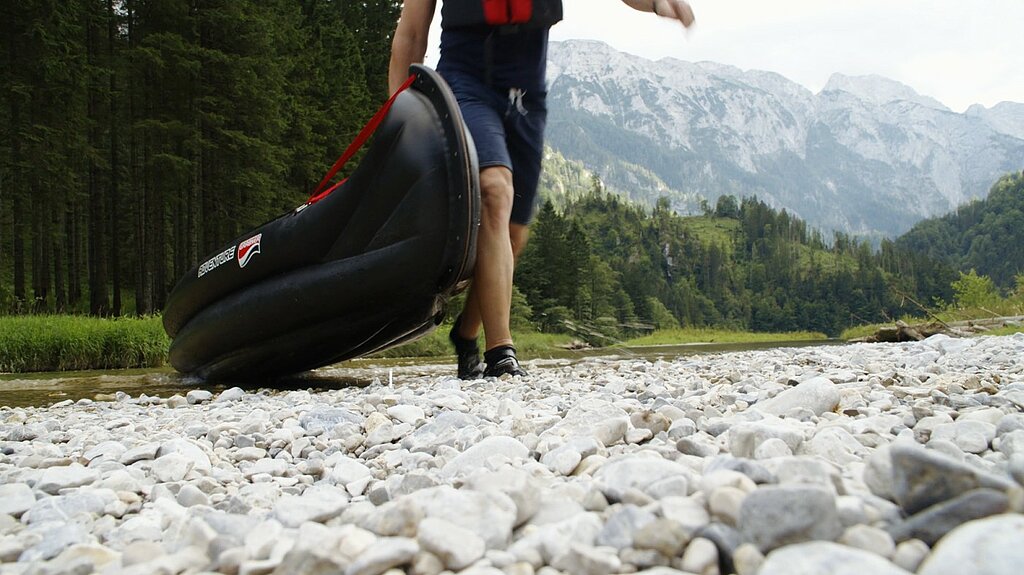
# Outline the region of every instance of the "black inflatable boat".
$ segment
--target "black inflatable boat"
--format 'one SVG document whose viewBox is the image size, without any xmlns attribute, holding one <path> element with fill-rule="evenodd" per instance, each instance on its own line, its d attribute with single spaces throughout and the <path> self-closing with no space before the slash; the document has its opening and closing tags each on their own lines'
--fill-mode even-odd
<svg viewBox="0 0 1024 575">
<path fill-rule="evenodd" d="M 313 196 L 307 203 L 221 247 L 183 277 L 171 293 L 163 315 L 164 328 L 172 340 L 168 359 L 178 371 L 212 380 L 265 379 L 312 369 L 399 345 L 431 332 L 443 316 L 446 301 L 465 287 L 474 266 L 479 210 L 479 182 L 475 150 L 463 125 L 456 100 L 440 76 L 426 67 L 413 66 L 407 90 L 399 90 L 322 182 L 321 189 L 369 134 L 374 134 L 364 157 L 347 180 Z"/>
</svg>

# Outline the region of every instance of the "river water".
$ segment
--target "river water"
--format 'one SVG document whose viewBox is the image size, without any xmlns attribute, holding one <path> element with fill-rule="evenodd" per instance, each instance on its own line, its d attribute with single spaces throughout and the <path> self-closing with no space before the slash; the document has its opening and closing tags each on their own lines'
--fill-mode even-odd
<svg viewBox="0 0 1024 575">
<path fill-rule="evenodd" d="M 175 394 L 185 395 L 192 389 L 207 389 L 215 394 L 229 387 L 236 386 L 248 389 L 299 389 L 326 390 L 352 386 L 367 386 L 377 381 L 400 385 L 402 378 L 454 374 L 454 358 L 448 357 L 390 359 L 368 358 L 349 361 L 271 382 L 219 382 L 215 384 L 179 374 L 170 367 L 151 369 L 19 374 L 0 374 L 0 407 L 45 407 L 59 402 L 85 399 L 108 401 L 116 399 L 119 392 L 135 397 L 143 395 L 167 398 Z M 799 347 L 843 344 L 833 340 L 801 341 L 721 344 L 717 343 L 583 350 L 559 350 L 538 356 L 534 355 L 523 358 L 527 368 L 532 364 L 540 367 L 570 363 L 586 358 L 669 360 L 677 357 L 703 353 L 716 353 L 788 347 Z"/>
</svg>

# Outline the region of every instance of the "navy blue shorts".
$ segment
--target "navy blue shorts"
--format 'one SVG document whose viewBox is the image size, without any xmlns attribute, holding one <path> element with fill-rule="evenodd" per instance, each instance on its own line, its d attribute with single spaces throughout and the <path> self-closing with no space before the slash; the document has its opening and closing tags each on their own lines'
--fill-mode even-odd
<svg viewBox="0 0 1024 575">
<path fill-rule="evenodd" d="M 510 221 L 517 224 L 528 225 L 534 214 L 543 154 L 543 140 L 547 114 L 545 93 L 521 92 L 514 90 L 501 91 L 488 86 L 473 76 L 449 73 L 445 78 L 457 98 L 463 118 L 475 144 L 480 168 L 502 166 L 510 169 L 513 175 L 514 199 Z"/>
</svg>

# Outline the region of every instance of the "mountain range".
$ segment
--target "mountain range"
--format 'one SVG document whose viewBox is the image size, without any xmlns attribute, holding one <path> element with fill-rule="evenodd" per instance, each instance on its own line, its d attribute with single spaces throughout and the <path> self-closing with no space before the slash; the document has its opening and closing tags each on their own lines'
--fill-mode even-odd
<svg viewBox="0 0 1024 575">
<path fill-rule="evenodd" d="M 1024 104 L 1007 102 L 988 108 L 976 104 L 961 114 L 899 82 L 878 76 L 853 77 L 835 74 L 818 94 L 776 73 L 668 58 L 654 61 L 624 53 L 598 41 L 551 42 L 548 65 L 548 143 L 558 154 L 599 176 L 607 188 L 647 204 L 665 196 L 679 213 L 694 212 L 723 195 L 755 196 L 777 209 L 784 209 L 823 231 L 835 230 L 867 238 L 896 237 L 924 218 L 944 214 L 973 199 L 983 198 L 999 176 L 1024 168 Z"/>
</svg>

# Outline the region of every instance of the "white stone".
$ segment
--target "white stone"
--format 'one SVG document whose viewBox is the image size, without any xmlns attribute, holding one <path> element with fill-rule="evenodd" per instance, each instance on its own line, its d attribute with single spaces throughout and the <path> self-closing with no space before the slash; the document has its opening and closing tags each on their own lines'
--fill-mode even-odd
<svg viewBox="0 0 1024 575">
<path fill-rule="evenodd" d="M 434 517 L 428 517 L 421 521 L 418 527 L 417 538 L 422 549 L 435 555 L 443 562 L 445 567 L 454 571 L 462 570 L 484 556 L 485 542 L 476 533 L 442 519 Z"/>
<path fill-rule="evenodd" d="M 911 575 L 909 572 L 893 564 L 876 554 L 831 542 L 815 541 L 782 547 L 768 554 L 757 575 L 815 575 L 819 574 L 840 575 Z"/>
<path fill-rule="evenodd" d="M 968 522 L 956 528 L 941 539 L 918 569 L 918 575 L 940 575 L 970 573 L 983 573 L 987 575 L 1018 575 L 1024 562 L 1024 516 L 1017 514 L 1005 514 Z"/>
</svg>

